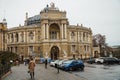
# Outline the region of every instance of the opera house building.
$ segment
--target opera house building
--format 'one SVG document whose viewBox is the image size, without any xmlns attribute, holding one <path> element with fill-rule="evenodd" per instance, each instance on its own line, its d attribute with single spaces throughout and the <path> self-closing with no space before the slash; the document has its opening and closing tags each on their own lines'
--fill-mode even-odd
<svg viewBox="0 0 120 80">
<path fill-rule="evenodd" d="M 61 11 L 56 7 L 54 3 L 50 4 L 52 5 L 48 5 L 36 15 L 32 17 L 28 17 L 28 13 L 26 13 L 26 17 L 24 25 L 20 25 L 16 27 L 11 28 L 7 28 L 7 24 L 6 19 L 3 19 L 3 22 L 0 23 L 0 50 L 7 50 L 15 53 L 22 57 L 26 58 L 30 56 L 33 56 L 37 58 L 43 57 L 46 58 L 50 58 L 54 60 L 56 59 L 67 58 L 81 58 L 79 59 L 89 58 L 92 54 L 92 30 L 89 28 L 83 26 L 82 24 L 78 25 L 73 25 L 69 24 L 68 18 L 66 16 L 67 11 Z"/>
</svg>

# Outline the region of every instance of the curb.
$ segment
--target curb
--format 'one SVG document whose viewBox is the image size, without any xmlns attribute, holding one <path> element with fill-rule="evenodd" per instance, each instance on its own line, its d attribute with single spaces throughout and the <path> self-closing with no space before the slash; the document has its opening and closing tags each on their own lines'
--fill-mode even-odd
<svg viewBox="0 0 120 80">
<path fill-rule="evenodd" d="M 5 78 L 7 76 L 11 73 L 12 73 L 11 69 L 10 71 L 6 73 L 6 74 L 1 77 L 1 79 Z"/>
</svg>

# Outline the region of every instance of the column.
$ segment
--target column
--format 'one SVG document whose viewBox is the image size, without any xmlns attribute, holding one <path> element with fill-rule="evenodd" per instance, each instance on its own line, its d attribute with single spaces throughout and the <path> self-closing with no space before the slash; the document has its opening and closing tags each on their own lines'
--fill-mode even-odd
<svg viewBox="0 0 120 80">
<path fill-rule="evenodd" d="M 24 39 L 23 43 L 24 42 L 28 41 L 26 39 L 27 35 L 26 37 L 26 31 L 24 31 L 23 34 L 23 41 Z"/>
<path fill-rule="evenodd" d="M 26 33 L 27 32 L 23 31 L 23 42 L 26 42 Z"/>
<path fill-rule="evenodd" d="M 61 37 L 63 40 L 63 24 L 61 24 Z"/>
<path fill-rule="evenodd" d="M 65 25 L 63 23 L 63 39 L 65 39 Z"/>
<path fill-rule="evenodd" d="M 34 34 L 33 41 L 33 42 L 37 41 L 35 39 L 35 29 L 33 33 Z"/>
<path fill-rule="evenodd" d="M 11 43 L 11 35 L 9 32 L 9 37 L 10 41 L 7 42 Z"/>
<path fill-rule="evenodd" d="M 29 37 L 29 32 L 27 30 L 26 33 L 26 41 L 28 44 L 29 38 L 28 35 Z"/>
<path fill-rule="evenodd" d="M 45 30 L 45 23 L 43 26 L 43 39 L 45 39 L 45 33 L 46 35 Z"/>
<path fill-rule="evenodd" d="M 79 37 L 80 32 L 78 30 L 77 34 L 78 32 L 77 37 L 78 35 L 78 40 L 77 40 L 79 43 L 80 39 L 80 35 Z"/>
<path fill-rule="evenodd" d="M 2 51 L 3 49 L 3 45 L 4 47 L 3 42 L 3 32 L 1 30 L 1 36 L 2 40 L 1 38 L 2 42 L 1 45 L 2 43 Z"/>
<path fill-rule="evenodd" d="M 83 32 L 81 32 L 81 42 L 83 42 Z"/>
<path fill-rule="evenodd" d="M 21 42 L 21 34 L 22 33 L 18 32 L 18 42 Z"/>
<path fill-rule="evenodd" d="M 47 23 L 47 31 L 46 29 L 47 33 L 46 31 L 47 35 L 47 40 L 49 37 L 49 33 L 48 35 L 49 31 L 49 27 Z"/>
<path fill-rule="evenodd" d="M 65 35 L 65 40 L 67 37 L 67 33 L 66 24 L 64 24 L 64 29 L 65 33 L 64 31 Z"/>
<path fill-rule="evenodd" d="M 15 43 L 16 42 L 15 33 L 13 33 L 13 37 L 14 41 L 13 43 Z"/>
</svg>

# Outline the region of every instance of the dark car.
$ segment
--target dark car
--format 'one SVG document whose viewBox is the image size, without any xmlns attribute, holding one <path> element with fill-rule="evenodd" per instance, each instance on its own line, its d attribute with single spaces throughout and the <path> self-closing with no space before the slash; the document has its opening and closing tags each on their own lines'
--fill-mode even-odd
<svg viewBox="0 0 120 80">
<path fill-rule="evenodd" d="M 78 60 L 68 60 L 70 61 L 66 61 L 59 67 L 62 69 L 66 71 L 72 70 L 76 70 L 81 69 L 79 70 L 84 70 L 84 63 L 82 61 Z"/>
<path fill-rule="evenodd" d="M 119 64 L 119 60 L 117 58 L 113 57 L 107 57 L 106 59 L 105 57 L 104 63 L 107 64 Z"/>
</svg>

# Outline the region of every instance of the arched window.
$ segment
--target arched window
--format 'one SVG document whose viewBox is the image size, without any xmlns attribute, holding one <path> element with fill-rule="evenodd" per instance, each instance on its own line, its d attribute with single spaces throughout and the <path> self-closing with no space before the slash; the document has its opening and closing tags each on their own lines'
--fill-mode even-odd
<svg viewBox="0 0 120 80">
<path fill-rule="evenodd" d="M 33 46 L 29 46 L 29 55 L 33 55 Z"/>
<path fill-rule="evenodd" d="M 25 33 L 21 32 L 21 42 L 24 42 L 24 34 Z"/>
<path fill-rule="evenodd" d="M 15 53 L 17 53 L 18 47 L 15 47 Z"/>
<path fill-rule="evenodd" d="M 14 42 L 13 34 L 11 34 L 11 42 Z"/>
<path fill-rule="evenodd" d="M 81 37 L 81 32 L 79 32 L 79 38 L 80 42 L 82 42 Z"/>
<path fill-rule="evenodd" d="M 54 23 L 55 24 L 51 24 L 49 30 L 50 35 L 50 39 L 59 39 L 60 37 L 60 30 L 58 25 Z"/>
<path fill-rule="evenodd" d="M 71 40 L 75 40 L 75 34 L 72 30 L 71 35 Z"/>
<path fill-rule="evenodd" d="M 10 35 L 8 33 L 8 43 L 10 40 Z"/>
<path fill-rule="evenodd" d="M 38 41 L 40 41 L 40 31 L 38 31 Z"/>
<path fill-rule="evenodd" d="M 29 36 L 30 40 L 33 40 L 34 35 L 32 31 L 29 33 Z"/>
<path fill-rule="evenodd" d="M 18 42 L 19 38 L 18 33 L 15 34 L 16 42 Z"/>
<path fill-rule="evenodd" d="M 85 41 L 85 32 L 83 32 L 83 41 Z"/>
<path fill-rule="evenodd" d="M 72 45 L 72 52 L 75 52 L 76 48 L 75 45 Z"/>
</svg>

